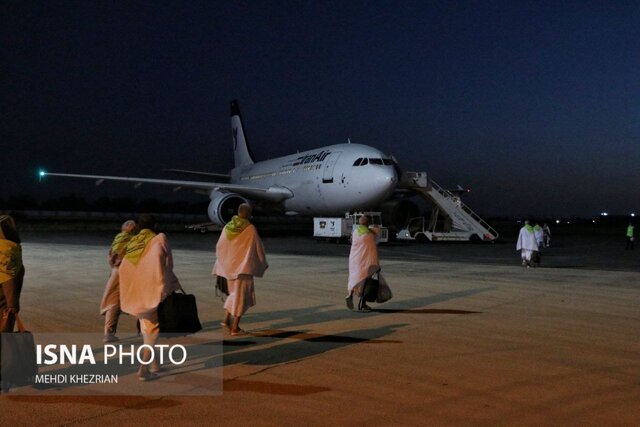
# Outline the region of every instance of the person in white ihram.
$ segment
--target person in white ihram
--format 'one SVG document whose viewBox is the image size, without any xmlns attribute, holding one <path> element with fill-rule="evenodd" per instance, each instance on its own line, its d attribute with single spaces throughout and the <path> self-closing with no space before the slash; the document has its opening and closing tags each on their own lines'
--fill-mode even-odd
<svg viewBox="0 0 640 427">
<path fill-rule="evenodd" d="M 533 227 L 530 225 L 528 220 L 525 220 L 525 224 L 520 230 L 516 247 L 516 250 L 521 250 L 522 265 L 527 267 L 531 266 L 532 255 L 534 251 L 538 251 L 538 247 Z"/>
<path fill-rule="evenodd" d="M 534 227 L 533 227 L 535 239 L 538 246 L 538 251 L 541 252 L 544 247 L 544 231 L 542 227 L 537 223 L 536 223 Z"/>
<path fill-rule="evenodd" d="M 107 259 L 111 269 L 111 273 L 106 285 L 101 302 L 100 309 L 100 314 L 105 316 L 104 337 L 103 342 L 111 342 L 119 340 L 116 336 L 117 327 L 120 314 L 119 272 L 119 267 L 121 263 L 128 243 L 135 236 L 136 224 L 134 220 L 127 220 L 122 224 L 120 233 L 115 236 L 110 248 Z"/>
<path fill-rule="evenodd" d="M 143 339 L 145 344 L 153 347 L 157 341 L 159 334 L 158 305 L 169 295 L 182 288 L 173 270 L 173 263 L 172 252 L 165 233 L 156 234 L 156 220 L 151 214 L 141 214 L 137 222 L 141 231 L 130 240 L 126 247 L 124 257 L 120 266 L 120 306 L 122 311 L 138 318 Z M 155 377 L 160 368 L 158 361 L 155 357 L 152 362 L 148 363 L 152 355 L 150 350 L 145 348 L 143 358 L 146 363 L 141 363 L 138 373 L 138 378 L 142 381 L 146 381 Z"/>
<path fill-rule="evenodd" d="M 352 311 L 354 307 L 353 300 L 353 295 L 361 297 L 365 281 L 376 273 L 378 273 L 380 282 L 386 284 L 380 273 L 380 269 L 377 246 L 376 245 L 376 237 L 379 232 L 379 227 L 375 226 L 372 228 L 368 228 L 369 222 L 367 216 L 364 215 L 359 218 L 359 224 L 354 229 L 352 235 L 352 243 L 349 258 L 348 294 L 345 299 L 347 307 Z M 361 311 L 371 311 L 370 307 L 364 303 L 360 308 Z"/>
<path fill-rule="evenodd" d="M 213 268 L 212 274 L 217 276 L 224 277 L 227 281 L 229 293 L 224 305 L 225 313 L 221 323 L 224 327 L 229 328 L 231 336 L 240 335 L 245 333 L 239 326 L 241 318 L 249 308 L 256 304 L 254 277 L 262 277 L 268 267 L 263 244 L 254 225 L 250 221 L 252 210 L 250 205 L 244 203 L 239 206 L 237 215 L 232 218 L 225 226 L 216 245 L 216 261 Z M 233 323 L 229 322 L 233 316 Z"/>
</svg>

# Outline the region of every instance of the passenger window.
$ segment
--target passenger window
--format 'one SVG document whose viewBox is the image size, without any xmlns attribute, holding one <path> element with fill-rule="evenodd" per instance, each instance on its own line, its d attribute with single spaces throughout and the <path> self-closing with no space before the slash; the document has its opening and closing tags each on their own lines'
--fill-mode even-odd
<svg viewBox="0 0 640 427">
<path fill-rule="evenodd" d="M 369 159 L 369 161 L 371 164 L 382 165 L 383 163 L 382 159 L 378 158 L 373 158 Z"/>
<path fill-rule="evenodd" d="M 358 158 L 354 163 L 353 166 L 360 166 L 361 162 L 362 162 L 362 158 Z"/>
<path fill-rule="evenodd" d="M 362 167 L 363 166 L 368 164 L 368 159 L 366 158 L 364 158 L 361 163 Z"/>
</svg>

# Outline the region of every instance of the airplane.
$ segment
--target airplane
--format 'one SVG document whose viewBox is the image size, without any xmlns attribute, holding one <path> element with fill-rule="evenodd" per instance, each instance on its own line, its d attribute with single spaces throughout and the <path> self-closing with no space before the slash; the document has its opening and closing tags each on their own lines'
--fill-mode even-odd
<svg viewBox="0 0 640 427">
<path fill-rule="evenodd" d="M 238 102 L 234 100 L 230 103 L 234 162 L 234 167 L 229 174 L 220 174 L 174 169 L 170 171 L 215 179 L 220 182 L 177 180 L 63 173 L 39 172 L 41 178 L 48 176 L 94 179 L 100 184 L 105 180 L 155 184 L 186 188 L 208 193 L 210 201 L 207 211 L 209 219 L 215 224 L 224 225 L 235 215 L 240 204 L 249 203 L 259 211 L 278 214 L 315 216 L 342 215 L 349 211 L 364 211 L 378 206 L 393 194 L 398 183 L 397 165 L 393 159 L 377 149 L 366 145 L 348 143 L 331 145 L 268 160 L 256 162 L 248 143 Z"/>
</svg>

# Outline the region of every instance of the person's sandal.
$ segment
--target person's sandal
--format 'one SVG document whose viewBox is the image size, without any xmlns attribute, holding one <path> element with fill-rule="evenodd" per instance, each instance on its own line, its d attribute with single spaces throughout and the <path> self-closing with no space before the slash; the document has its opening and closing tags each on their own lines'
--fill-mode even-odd
<svg viewBox="0 0 640 427">
<path fill-rule="evenodd" d="M 347 307 L 350 310 L 354 310 L 353 297 L 354 296 L 350 295 L 346 297 L 345 300 Z"/>
<path fill-rule="evenodd" d="M 244 335 L 246 334 L 246 331 L 243 330 L 239 328 L 240 329 L 234 330 L 236 331 L 232 330 L 230 333 L 231 336 L 235 336 Z"/>
<path fill-rule="evenodd" d="M 150 381 L 155 379 L 159 376 L 155 373 L 149 371 L 144 374 L 140 375 L 138 375 L 138 380 L 144 382 Z"/>
</svg>

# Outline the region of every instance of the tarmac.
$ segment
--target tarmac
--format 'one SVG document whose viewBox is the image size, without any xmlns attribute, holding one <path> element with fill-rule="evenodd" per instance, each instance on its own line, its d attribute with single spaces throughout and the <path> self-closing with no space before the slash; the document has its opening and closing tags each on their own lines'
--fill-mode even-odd
<svg viewBox="0 0 640 427">
<path fill-rule="evenodd" d="M 395 243 L 379 248 L 383 272 L 394 293 L 393 299 L 368 313 L 350 312 L 345 305 L 349 245 L 318 243 L 309 237 L 268 237 L 264 239 L 270 266 L 264 278 L 256 279 L 257 304 L 243 317 L 241 326 L 250 334 L 235 338 L 219 328 L 223 304 L 215 294 L 211 275 L 217 234 L 169 233 L 176 273 L 186 291 L 196 295 L 200 318 L 206 331 L 220 332 L 224 338 L 223 394 L 216 396 L 165 395 L 159 389 L 156 396 L 24 396 L 8 394 L 0 397 L 0 425 L 120 425 L 330 426 L 501 425 L 639 425 L 640 416 L 640 248 L 625 252 L 623 239 L 608 234 L 553 236 L 552 246 L 544 251 L 541 268 L 522 268 L 513 241 L 486 245 Z M 40 332 L 101 332 L 104 322 L 97 310 L 109 271 L 105 255 L 113 234 L 101 232 L 22 232 L 24 261 L 27 269 L 21 303 L 21 317 L 30 330 Z M 135 332 L 135 320 L 123 315 L 120 332 Z"/>
</svg>

